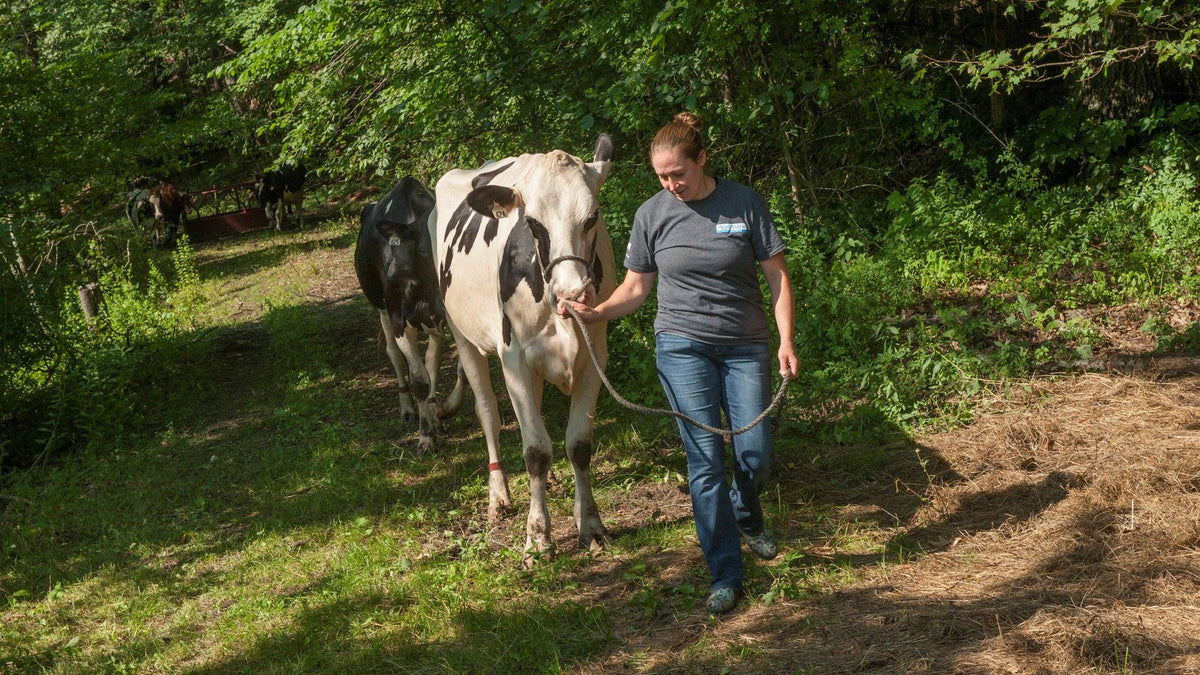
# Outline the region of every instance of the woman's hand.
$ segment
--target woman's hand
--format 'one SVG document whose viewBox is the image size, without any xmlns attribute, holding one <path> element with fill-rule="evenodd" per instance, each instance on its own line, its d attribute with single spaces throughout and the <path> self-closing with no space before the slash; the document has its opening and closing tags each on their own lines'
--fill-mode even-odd
<svg viewBox="0 0 1200 675">
<path fill-rule="evenodd" d="M 781 345 L 778 351 L 778 358 L 780 366 L 780 375 L 789 377 L 794 379 L 798 375 L 799 367 L 799 360 L 795 352 L 792 344 L 789 342 Z"/>
<path fill-rule="evenodd" d="M 592 323 L 603 320 L 603 315 L 591 306 L 577 301 L 563 298 L 565 299 L 560 299 L 555 309 L 559 315 L 565 317 L 569 317 L 568 306 L 577 313 L 584 323 Z"/>
<path fill-rule="evenodd" d="M 560 299 L 554 310 L 561 316 L 568 317 L 567 305 L 579 313 L 581 319 L 586 323 L 591 323 L 618 319 L 630 313 L 642 304 L 648 295 L 656 277 L 655 273 L 641 273 L 627 270 L 625 277 L 609 298 L 594 307 L 570 299 Z"/>
</svg>

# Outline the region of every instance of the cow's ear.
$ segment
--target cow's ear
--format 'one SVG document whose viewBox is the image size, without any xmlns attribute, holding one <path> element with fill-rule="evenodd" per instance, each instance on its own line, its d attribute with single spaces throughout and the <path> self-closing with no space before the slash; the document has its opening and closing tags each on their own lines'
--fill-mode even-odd
<svg viewBox="0 0 1200 675">
<path fill-rule="evenodd" d="M 519 192 L 512 188 L 495 185 L 485 185 L 471 191 L 466 198 L 468 205 L 477 212 L 485 216 L 497 219 L 503 219 L 510 213 L 525 205 Z"/>
<path fill-rule="evenodd" d="M 586 175 L 589 186 L 594 194 L 598 194 L 607 177 L 612 166 L 612 161 L 595 161 L 587 164 L 587 170 Z"/>
<path fill-rule="evenodd" d="M 606 133 L 602 133 L 598 138 L 593 162 L 587 164 L 588 170 L 588 181 L 593 193 L 597 194 L 605 181 L 612 165 L 613 147 L 611 137 Z"/>
</svg>

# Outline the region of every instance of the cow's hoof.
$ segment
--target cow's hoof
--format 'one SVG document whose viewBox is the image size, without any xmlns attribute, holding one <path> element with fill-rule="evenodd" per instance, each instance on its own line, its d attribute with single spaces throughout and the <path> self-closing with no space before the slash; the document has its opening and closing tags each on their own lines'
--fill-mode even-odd
<svg viewBox="0 0 1200 675">
<path fill-rule="evenodd" d="M 490 527 L 494 527 L 500 524 L 504 520 L 512 515 L 513 510 L 507 502 L 502 503 L 489 503 L 488 514 L 488 523 Z"/>
<path fill-rule="evenodd" d="M 433 438 L 427 437 L 423 437 L 418 439 L 415 452 L 415 457 L 422 457 L 427 452 L 432 451 L 434 444 Z"/>
<path fill-rule="evenodd" d="M 599 531 L 595 531 L 587 533 L 581 533 L 579 539 L 581 548 L 585 550 L 589 550 L 594 552 L 602 550 L 607 547 L 612 540 L 611 536 L 604 528 L 600 528 Z"/>
<path fill-rule="evenodd" d="M 416 426 L 419 422 L 419 418 L 415 411 L 405 411 L 401 413 L 401 418 L 404 424 L 409 427 Z"/>
</svg>

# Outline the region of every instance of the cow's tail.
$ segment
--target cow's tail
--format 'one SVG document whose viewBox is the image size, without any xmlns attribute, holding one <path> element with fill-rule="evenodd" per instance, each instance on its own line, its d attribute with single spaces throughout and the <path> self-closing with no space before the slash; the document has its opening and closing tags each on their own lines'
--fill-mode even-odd
<svg viewBox="0 0 1200 675">
<path fill-rule="evenodd" d="M 437 408 L 436 415 L 438 420 L 448 419 L 455 416 L 461 408 L 465 398 L 466 384 L 466 379 L 464 370 L 461 361 L 456 355 L 455 359 L 456 365 L 456 379 L 454 387 L 448 395 L 442 399 Z"/>
</svg>

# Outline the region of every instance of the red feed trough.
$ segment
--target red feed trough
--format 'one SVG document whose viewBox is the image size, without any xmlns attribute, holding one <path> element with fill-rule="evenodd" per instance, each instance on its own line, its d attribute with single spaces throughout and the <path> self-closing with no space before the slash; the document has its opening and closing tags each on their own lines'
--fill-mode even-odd
<svg viewBox="0 0 1200 675">
<path fill-rule="evenodd" d="M 257 204 L 254 181 L 223 186 L 187 194 L 190 200 L 188 214 L 183 227 L 191 241 L 200 241 L 240 234 L 267 227 L 268 223 L 263 208 Z"/>
</svg>

